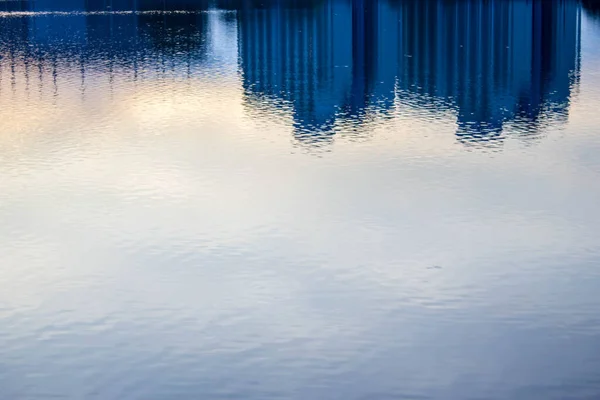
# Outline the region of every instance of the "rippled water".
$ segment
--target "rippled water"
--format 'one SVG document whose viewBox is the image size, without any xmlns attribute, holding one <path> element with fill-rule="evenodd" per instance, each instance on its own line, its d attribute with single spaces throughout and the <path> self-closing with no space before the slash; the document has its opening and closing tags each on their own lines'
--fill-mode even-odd
<svg viewBox="0 0 600 400">
<path fill-rule="evenodd" d="M 600 399 L 600 16 L 592 2 L 546 1 L 373 1 L 361 0 L 285 1 L 40 0 L 0 2 L 0 399 L 503 399 Z"/>
</svg>

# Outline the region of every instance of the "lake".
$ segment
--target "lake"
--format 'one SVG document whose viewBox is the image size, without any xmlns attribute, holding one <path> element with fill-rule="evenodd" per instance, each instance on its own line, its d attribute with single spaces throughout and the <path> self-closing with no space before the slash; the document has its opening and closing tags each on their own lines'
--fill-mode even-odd
<svg viewBox="0 0 600 400">
<path fill-rule="evenodd" d="M 0 17 L 0 399 L 212 399 L 596 400 L 600 395 L 600 9 L 598 2 L 522 0 L 323 0 L 319 1 L 165 0 L 1 0 Z"/>
</svg>

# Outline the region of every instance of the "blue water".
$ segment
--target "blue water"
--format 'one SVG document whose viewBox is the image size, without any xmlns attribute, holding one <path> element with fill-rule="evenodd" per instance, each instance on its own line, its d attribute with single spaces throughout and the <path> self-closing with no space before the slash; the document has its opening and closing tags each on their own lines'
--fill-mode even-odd
<svg viewBox="0 0 600 400">
<path fill-rule="evenodd" d="M 600 399 L 600 5 L 588 1 L 491 0 L 319 1 L 68 0 L 0 1 L 0 399 L 347 399 L 532 400 Z"/>
</svg>

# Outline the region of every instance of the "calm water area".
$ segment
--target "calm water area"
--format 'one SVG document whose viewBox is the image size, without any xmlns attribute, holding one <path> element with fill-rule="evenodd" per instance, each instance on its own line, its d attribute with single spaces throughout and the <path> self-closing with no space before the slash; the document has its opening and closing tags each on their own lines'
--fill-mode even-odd
<svg viewBox="0 0 600 400">
<path fill-rule="evenodd" d="M 335 0 L 308 1 L 94 0 L 0 0 L 0 400 L 74 399 L 417 400 L 600 400 L 600 4 L 596 2 L 524 0 Z"/>
</svg>

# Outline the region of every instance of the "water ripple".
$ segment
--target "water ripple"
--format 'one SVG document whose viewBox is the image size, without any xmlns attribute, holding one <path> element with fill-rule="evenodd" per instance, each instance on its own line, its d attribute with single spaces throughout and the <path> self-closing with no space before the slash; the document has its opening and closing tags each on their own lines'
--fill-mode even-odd
<svg viewBox="0 0 600 400">
<path fill-rule="evenodd" d="M 127 399 L 219 398 L 228 399 L 596 399 L 600 393 L 599 244 L 600 163 L 597 158 L 600 93 L 600 26 L 589 2 L 383 1 L 340 0 L 249 3 L 229 0 L 157 2 L 153 0 L 97 2 L 0 2 L 0 169 L 0 399 L 74 398 Z"/>
</svg>

